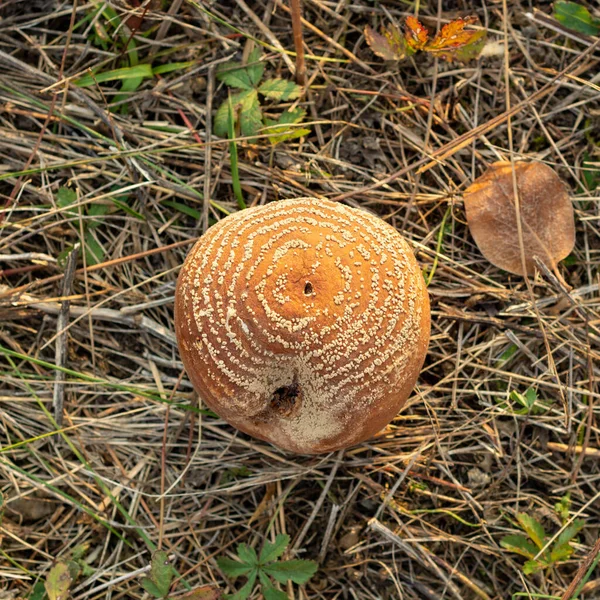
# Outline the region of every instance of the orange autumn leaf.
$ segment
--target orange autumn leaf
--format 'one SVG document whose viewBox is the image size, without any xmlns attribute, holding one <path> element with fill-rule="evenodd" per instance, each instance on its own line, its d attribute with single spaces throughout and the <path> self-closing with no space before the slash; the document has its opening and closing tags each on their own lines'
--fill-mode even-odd
<svg viewBox="0 0 600 600">
<path fill-rule="evenodd" d="M 481 30 L 477 31 L 471 30 L 466 30 L 465 27 L 474 23 L 478 20 L 474 17 L 466 17 L 457 19 L 446 24 L 438 33 L 435 38 L 423 49 L 446 60 L 451 61 L 455 59 L 465 61 L 476 57 L 480 52 L 485 42 L 486 30 Z"/>
<path fill-rule="evenodd" d="M 405 36 L 407 46 L 414 51 L 421 50 L 424 48 L 428 40 L 429 36 L 428 30 L 424 27 L 416 17 L 412 16 L 408 16 L 405 23 L 406 27 Z"/>
</svg>

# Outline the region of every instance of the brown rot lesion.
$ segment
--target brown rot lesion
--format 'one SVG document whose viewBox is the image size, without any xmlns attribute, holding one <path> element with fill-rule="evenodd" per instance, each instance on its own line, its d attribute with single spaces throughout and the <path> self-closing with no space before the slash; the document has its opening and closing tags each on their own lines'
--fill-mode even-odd
<svg viewBox="0 0 600 600">
<path fill-rule="evenodd" d="M 276 417 L 278 418 L 289 419 L 297 415 L 300 411 L 303 399 L 302 390 L 296 378 L 290 384 L 278 387 L 272 393 L 265 408 L 253 418 L 257 422 L 267 422 Z"/>
<path fill-rule="evenodd" d="M 289 417 L 296 413 L 302 400 L 302 395 L 300 387 L 296 380 L 289 385 L 280 387 L 275 390 L 270 401 L 270 407 L 277 415 L 284 417 Z"/>
</svg>

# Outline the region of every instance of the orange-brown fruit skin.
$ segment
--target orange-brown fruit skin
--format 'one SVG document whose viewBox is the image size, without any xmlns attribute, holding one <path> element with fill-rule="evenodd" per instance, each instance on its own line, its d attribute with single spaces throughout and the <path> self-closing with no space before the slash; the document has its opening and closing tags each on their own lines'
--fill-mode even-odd
<svg viewBox="0 0 600 600">
<path fill-rule="evenodd" d="M 521 224 L 526 273 L 532 275 L 536 267 L 534 256 L 554 270 L 558 262 L 568 256 L 573 249 L 575 242 L 574 210 L 565 185 L 551 168 L 541 162 L 516 161 L 514 165 L 520 202 Z M 515 274 L 526 275 L 523 267 L 519 242 L 514 197 L 512 166 L 510 162 L 495 162 L 464 191 L 464 202 L 469 228 L 478 247 L 487 260 L 496 266 Z"/>
<path fill-rule="evenodd" d="M 175 300 L 175 324 L 180 353 L 188 376 L 203 401 L 224 419 L 242 431 L 295 453 L 315 454 L 350 446 L 373 436 L 395 417 L 414 387 L 428 347 L 430 328 L 429 300 L 423 277 L 410 247 L 396 230 L 372 214 L 330 202 L 311 198 L 281 201 L 235 213 L 211 227 L 190 252 L 179 275 Z"/>
</svg>

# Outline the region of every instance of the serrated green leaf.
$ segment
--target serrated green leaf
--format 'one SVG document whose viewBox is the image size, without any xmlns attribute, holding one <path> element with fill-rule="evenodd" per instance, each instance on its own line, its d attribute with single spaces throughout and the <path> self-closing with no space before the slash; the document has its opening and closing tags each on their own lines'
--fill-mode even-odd
<svg viewBox="0 0 600 600">
<path fill-rule="evenodd" d="M 87 231 L 84 236 L 85 248 L 86 262 L 87 266 L 98 264 L 103 262 L 105 254 L 103 248 L 96 239 L 91 231 Z"/>
<path fill-rule="evenodd" d="M 575 2 L 563 1 L 557 1 L 554 5 L 554 11 L 553 16 L 562 24 L 566 27 L 575 31 L 589 35 L 595 36 L 600 34 L 600 20 L 593 18 L 587 8 Z"/>
<path fill-rule="evenodd" d="M 536 560 L 527 560 L 523 566 L 523 570 L 524 574 L 529 575 L 537 572 L 549 566 L 545 562 Z"/>
<path fill-rule="evenodd" d="M 247 564 L 254 566 L 258 564 L 258 557 L 256 551 L 251 547 L 243 543 L 238 545 L 237 550 L 237 554 L 242 561 Z"/>
<path fill-rule="evenodd" d="M 536 555 L 538 551 L 537 547 L 524 536 L 519 534 L 504 536 L 500 541 L 500 545 L 511 552 L 521 555 L 527 558 L 531 559 Z"/>
<path fill-rule="evenodd" d="M 139 64 L 134 66 L 107 71 L 103 73 L 97 73 L 93 75 L 86 75 L 74 81 L 74 84 L 80 87 L 86 87 L 109 81 L 120 80 L 143 78 L 150 78 L 154 75 L 150 64 Z"/>
<path fill-rule="evenodd" d="M 257 569 L 253 569 L 249 575 L 247 583 L 237 592 L 235 594 L 224 596 L 230 600 L 246 600 L 252 592 L 258 573 Z"/>
<path fill-rule="evenodd" d="M 284 583 L 290 580 L 297 584 L 301 584 L 305 583 L 314 575 L 318 568 L 317 562 L 306 560 L 290 560 L 281 562 L 273 563 L 264 567 L 264 571 L 279 582 Z"/>
<path fill-rule="evenodd" d="M 283 112 L 280 116 L 278 120 L 278 124 L 294 124 L 299 123 L 305 118 L 306 112 L 303 108 L 299 107 L 295 107 L 297 108 L 289 110 Z"/>
<path fill-rule="evenodd" d="M 253 87 L 247 68 L 238 62 L 231 61 L 221 65 L 217 70 L 216 77 L 230 87 L 246 90 L 251 90 Z"/>
<path fill-rule="evenodd" d="M 251 90 L 240 102 L 241 109 L 239 114 L 240 122 L 240 131 L 243 136 L 251 137 L 257 134 L 262 126 L 262 114 L 256 90 Z"/>
<path fill-rule="evenodd" d="M 260 563 L 263 564 L 273 561 L 280 557 L 285 551 L 290 541 L 290 536 L 286 534 L 278 534 L 273 543 L 266 541 L 260 554 Z"/>
<path fill-rule="evenodd" d="M 525 513 L 520 513 L 516 516 L 519 523 L 525 532 L 540 550 L 544 547 L 546 538 L 545 530 L 539 522 Z"/>
<path fill-rule="evenodd" d="M 261 591 L 262 591 L 265 600 L 290 600 L 286 593 L 283 592 L 272 587 L 267 588 L 263 587 Z"/>
<path fill-rule="evenodd" d="M 234 579 L 242 575 L 246 575 L 252 571 L 254 567 L 243 562 L 238 561 L 223 557 L 217 559 L 217 563 L 220 569 L 228 576 Z"/>
<path fill-rule="evenodd" d="M 261 567 L 261 569 L 259 569 L 258 574 L 259 580 L 262 587 L 262 588 L 263 593 L 265 589 L 274 587 L 273 586 L 273 584 L 269 578 L 264 572 Z"/>
<path fill-rule="evenodd" d="M 268 80 L 261 84 L 258 90 L 262 95 L 276 100 L 283 101 L 295 99 L 299 97 L 302 90 L 301 86 L 287 80 L 277 78 Z"/>
<path fill-rule="evenodd" d="M 264 131 L 269 134 L 268 136 L 269 142 L 274 145 L 290 140 L 298 138 L 307 135 L 312 132 L 310 129 L 301 127 L 292 129 L 288 126 L 275 126 L 277 127 L 270 128 Z"/>
<path fill-rule="evenodd" d="M 254 102 L 258 103 L 258 99 L 255 90 L 247 90 L 230 95 L 233 112 L 233 119 L 234 125 L 239 113 L 244 110 L 244 106 L 251 106 Z M 219 107 L 215 115 L 213 127 L 215 135 L 220 137 L 227 138 L 229 134 L 229 99 L 226 99 Z M 254 133 L 257 131 L 261 123 L 259 123 Z"/>
<path fill-rule="evenodd" d="M 251 84 L 255 86 L 259 83 L 263 75 L 265 67 L 265 63 L 260 61 L 261 56 L 261 52 L 259 48 L 254 48 L 249 55 L 247 63 L 247 71 Z"/>
<path fill-rule="evenodd" d="M 110 209 L 109 205 L 97 203 L 93 203 L 88 205 L 87 212 L 88 217 L 98 217 L 106 215 Z M 91 229 L 97 227 L 102 224 L 102 221 L 97 219 L 90 219 L 85 221 L 86 226 Z"/>
<path fill-rule="evenodd" d="M 45 587 L 49 600 L 63 600 L 67 598 L 69 589 L 73 580 L 68 565 L 65 563 L 59 562 L 52 567 L 46 579 Z"/>
<path fill-rule="evenodd" d="M 563 561 L 569 558 L 573 554 L 574 550 L 567 542 L 566 544 L 553 546 L 550 555 L 550 562 L 555 563 Z"/>
<path fill-rule="evenodd" d="M 73 559 L 77 561 L 82 560 L 86 553 L 88 552 L 90 545 L 89 543 L 84 543 L 76 546 L 72 551 L 72 555 Z"/>
<path fill-rule="evenodd" d="M 585 526 L 585 521 L 581 519 L 577 519 L 563 530 L 558 537 L 554 544 L 553 548 L 561 547 L 570 543 Z"/>
<path fill-rule="evenodd" d="M 156 583 L 151 580 L 151 579 L 146 577 L 141 580 L 141 584 L 145 591 L 156 598 L 160 599 L 164 597 Z"/>
<path fill-rule="evenodd" d="M 61 209 L 72 204 L 76 203 L 77 199 L 77 193 L 73 190 L 67 187 L 61 186 L 58 190 L 56 196 L 56 203 Z"/>
</svg>

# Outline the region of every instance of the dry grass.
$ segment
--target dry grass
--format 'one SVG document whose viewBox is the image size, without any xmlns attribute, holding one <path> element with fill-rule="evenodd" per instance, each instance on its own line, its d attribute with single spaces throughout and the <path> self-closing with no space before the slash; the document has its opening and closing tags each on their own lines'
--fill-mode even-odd
<svg viewBox="0 0 600 600">
<path fill-rule="evenodd" d="M 215 64 L 242 54 L 251 37 L 270 44 L 265 52 L 268 73 L 289 77 L 293 61 L 275 48 L 294 49 L 287 2 L 280 0 L 247 1 L 147 3 L 147 10 L 119 1 L 4 0 L 0 8 L 0 188 L 2 211 L 0 246 L 0 488 L 6 503 L 0 530 L 0 598 L 26 597 L 35 580 L 79 544 L 89 544 L 87 559 L 95 571 L 73 586 L 73 598 L 142 598 L 139 576 L 155 545 L 167 549 L 188 585 L 227 584 L 215 563 L 241 540 L 257 547 L 278 533 L 289 532 L 296 555 L 321 562 L 315 579 L 292 596 L 299 599 L 503 599 L 522 591 L 529 598 L 561 596 L 600 534 L 600 392 L 597 381 L 600 346 L 598 191 L 586 187 L 582 169 L 587 155 L 589 174 L 599 173 L 600 48 L 574 41 L 524 16 L 532 7 L 524 1 L 478 3 L 477 13 L 493 40 L 508 44 L 509 72 L 502 52 L 465 66 L 437 62 L 424 55 L 395 66 L 376 59 L 364 44 L 363 27 L 392 17 L 399 21 L 411 7 L 396 1 L 305 1 L 308 92 L 303 101 L 313 132 L 304 139 L 279 145 L 238 143 L 242 189 L 248 205 L 305 195 L 334 198 L 375 211 L 409 237 L 430 280 L 434 328 L 427 361 L 411 403 L 377 439 L 341 453 L 314 458 L 288 455 L 236 432 L 221 420 L 201 412 L 178 357 L 172 331 L 174 281 L 187 249 L 207 225 L 236 210 L 227 143 L 206 131 L 207 116 L 226 95 L 214 76 Z M 466 228 L 460 192 L 493 161 L 510 156 L 540 160 L 556 168 L 574 194 L 578 245 L 561 274 L 572 289 L 567 293 L 553 278 L 534 277 L 529 291 L 523 280 L 496 269 L 482 258 Z M 500 547 L 500 538 L 514 531 L 517 511 L 536 516 L 553 535 L 562 528 L 553 506 L 567 493 L 572 498 L 571 513 L 587 520 L 572 559 L 536 576 L 523 576 L 521 559 Z M 125 18 L 143 15 L 140 31 L 133 35 L 140 62 L 194 61 L 192 66 L 146 80 L 120 102 L 124 112 L 108 110 L 119 88 L 115 81 L 79 89 L 71 81 L 93 66 L 105 71 L 123 66 L 122 35 L 101 36 L 108 19 L 93 10 L 110 5 L 126 38 Z M 86 268 L 82 251 L 72 281 L 65 284 L 57 257 L 87 233 L 103 248 L 102 265 Z M 430 27 L 473 9 L 471 3 L 456 1 L 420 5 L 420 14 Z M 52 416 L 57 348 L 64 353 L 64 428 L 57 432 Z M 548 406 L 536 414 L 517 414 L 507 394 L 533 387 Z M 66 294 L 72 305 L 66 335 L 57 335 L 57 320 Z M 65 185 L 75 191 L 79 202 L 65 209 L 57 205 L 58 190 Z M 600 598 L 600 573 L 594 572 L 582 598 Z M 109 210 L 92 228 L 89 207 L 99 205 Z M 549 15 L 549 2 L 535 5 Z"/>
</svg>

